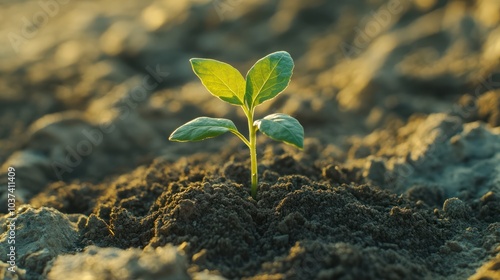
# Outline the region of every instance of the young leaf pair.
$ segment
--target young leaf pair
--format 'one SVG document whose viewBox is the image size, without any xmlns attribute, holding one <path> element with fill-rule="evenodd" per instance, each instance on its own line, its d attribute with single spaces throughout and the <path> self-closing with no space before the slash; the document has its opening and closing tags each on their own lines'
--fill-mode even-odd
<svg viewBox="0 0 500 280">
<path fill-rule="evenodd" d="M 280 51 L 268 55 L 256 62 L 249 71 L 245 79 L 238 70 L 226 63 L 211 59 L 195 58 L 190 60 L 194 72 L 212 95 L 224 101 L 242 108 L 248 121 L 248 138 L 241 134 L 231 120 L 219 118 L 199 117 L 177 128 L 171 135 L 169 140 L 181 142 L 198 141 L 218 136 L 227 132 L 233 133 L 249 147 L 251 162 L 251 193 L 254 198 L 256 197 L 258 182 L 256 142 L 256 133 L 259 131 L 271 138 L 303 149 L 304 130 L 300 123 L 292 117 L 285 114 L 278 113 L 269 115 L 260 120 L 254 120 L 255 107 L 275 97 L 287 87 L 290 81 L 294 65 L 293 60 L 287 52 Z"/>
</svg>

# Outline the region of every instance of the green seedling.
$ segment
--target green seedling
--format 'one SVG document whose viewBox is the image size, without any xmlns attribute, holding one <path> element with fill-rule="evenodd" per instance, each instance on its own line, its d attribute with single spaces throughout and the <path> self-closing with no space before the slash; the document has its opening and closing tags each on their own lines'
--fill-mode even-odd
<svg viewBox="0 0 500 280">
<path fill-rule="evenodd" d="M 279 51 L 268 55 L 255 63 L 244 78 L 239 71 L 230 65 L 216 60 L 199 58 L 192 58 L 190 61 L 194 72 L 211 94 L 220 99 L 231 104 L 242 108 L 248 122 L 248 138 L 241 134 L 231 120 L 219 118 L 199 117 L 179 127 L 170 136 L 168 140 L 182 142 L 199 141 L 218 136 L 227 132 L 231 132 L 243 141 L 250 151 L 251 167 L 251 195 L 255 198 L 257 193 L 258 183 L 257 155 L 256 146 L 256 134 L 259 130 L 265 135 L 272 139 L 292 145 L 300 149 L 303 149 L 304 130 L 300 123 L 294 118 L 285 114 L 276 113 L 254 121 L 255 108 L 262 103 L 275 97 L 287 88 L 291 78 L 294 65 L 293 60 L 287 52 Z"/>
</svg>

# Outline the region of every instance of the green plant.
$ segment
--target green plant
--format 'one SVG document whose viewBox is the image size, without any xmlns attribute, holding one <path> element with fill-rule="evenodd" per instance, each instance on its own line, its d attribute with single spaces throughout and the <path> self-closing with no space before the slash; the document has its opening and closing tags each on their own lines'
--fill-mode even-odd
<svg viewBox="0 0 500 280">
<path fill-rule="evenodd" d="M 272 139 L 296 146 L 300 149 L 303 149 L 304 130 L 300 123 L 294 118 L 285 114 L 272 114 L 254 121 L 255 108 L 262 103 L 275 97 L 287 87 L 290 81 L 294 65 L 293 60 L 287 52 L 280 51 L 268 55 L 256 62 L 249 71 L 245 80 L 238 70 L 228 64 L 215 60 L 210 59 L 194 58 L 190 60 L 194 72 L 212 95 L 224 101 L 242 108 L 247 119 L 249 133 L 248 138 L 241 134 L 231 120 L 218 118 L 199 117 L 179 127 L 170 135 L 169 140 L 181 142 L 198 141 L 218 136 L 227 132 L 233 133 L 247 145 L 250 151 L 251 167 L 251 191 L 252 197 L 256 197 L 258 182 L 256 139 L 256 134 L 258 130 Z"/>
</svg>

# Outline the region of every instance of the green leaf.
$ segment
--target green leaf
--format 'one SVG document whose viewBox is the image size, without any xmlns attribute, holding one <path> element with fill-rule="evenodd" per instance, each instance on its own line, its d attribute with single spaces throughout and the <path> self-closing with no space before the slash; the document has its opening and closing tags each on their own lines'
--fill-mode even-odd
<svg viewBox="0 0 500 280">
<path fill-rule="evenodd" d="M 234 105 L 243 105 L 245 90 L 245 80 L 239 71 L 230 65 L 216 60 L 199 58 L 192 58 L 190 60 L 193 70 L 198 77 L 211 94 L 221 99 L 222 100 Z"/>
<path fill-rule="evenodd" d="M 268 55 L 256 62 L 254 66 L 249 71 L 246 79 L 245 104 L 249 110 L 265 101 L 273 98 L 283 91 L 289 84 L 294 65 L 293 59 L 291 58 L 290 54 L 284 51 L 280 51 Z"/>
<path fill-rule="evenodd" d="M 183 125 L 178 128 L 170 135 L 169 140 L 173 141 L 182 142 L 199 141 L 218 136 L 227 132 L 237 132 L 237 128 L 231 120 L 218 118 L 199 117 Z"/>
<path fill-rule="evenodd" d="M 255 121 L 254 125 L 258 127 L 260 131 L 272 139 L 296 146 L 298 148 L 302 149 L 304 140 L 304 130 L 302 126 L 299 121 L 289 115 L 277 113 L 269 115 L 262 119 Z"/>
</svg>

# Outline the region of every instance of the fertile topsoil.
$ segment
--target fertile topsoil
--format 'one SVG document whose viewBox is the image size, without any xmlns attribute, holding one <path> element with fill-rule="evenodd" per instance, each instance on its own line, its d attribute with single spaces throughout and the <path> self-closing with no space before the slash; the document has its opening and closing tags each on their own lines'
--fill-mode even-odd
<svg viewBox="0 0 500 280">
<path fill-rule="evenodd" d="M 241 1 L 154 1 L 57 4 L 58 10 L 31 40 L 25 40 L 13 59 L 9 42 L 3 42 L 0 87 L 0 211 L 7 214 L 7 169 L 11 166 L 16 169 L 15 273 L 9 272 L 9 215 L 0 216 L 0 274 L 5 279 L 470 279 L 500 279 L 500 89 L 500 16 L 500 4 L 495 1 L 408 1 L 381 3 L 374 1 Z M 239 109 L 211 97 L 189 69 L 189 57 L 208 57 L 232 63 L 244 73 L 257 58 L 277 50 L 288 50 L 297 63 L 290 87 L 278 97 L 263 104 L 258 116 L 281 111 L 297 118 L 305 126 L 305 148 L 301 151 L 263 137 L 258 138 L 259 190 L 255 200 L 249 194 L 250 163 L 246 146 L 230 135 L 197 143 L 168 143 L 168 135 L 179 125 L 197 116 L 230 117 L 243 132 L 245 122 Z M 7 4 L 1 16 L 12 23 L 17 16 L 36 14 L 41 8 L 30 2 Z M 368 26 L 377 24 L 377 33 Z"/>
</svg>

